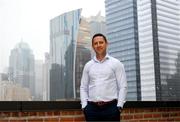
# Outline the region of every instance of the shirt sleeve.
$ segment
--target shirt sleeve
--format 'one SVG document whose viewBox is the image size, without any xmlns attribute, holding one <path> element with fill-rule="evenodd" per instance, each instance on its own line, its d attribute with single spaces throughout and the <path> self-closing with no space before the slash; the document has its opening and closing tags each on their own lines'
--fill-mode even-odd
<svg viewBox="0 0 180 122">
<path fill-rule="evenodd" d="M 80 96 L 82 108 L 85 108 L 87 104 L 88 96 L 88 89 L 89 77 L 88 73 L 87 64 L 86 64 L 83 70 L 81 81 L 80 90 Z"/>
<path fill-rule="evenodd" d="M 116 68 L 116 72 L 115 70 L 117 82 L 118 88 L 118 101 L 117 105 L 118 107 L 122 107 L 122 109 L 125 102 L 126 102 L 127 88 L 127 82 L 126 75 L 125 71 L 124 66 L 122 63 L 118 62 L 118 66 Z"/>
</svg>

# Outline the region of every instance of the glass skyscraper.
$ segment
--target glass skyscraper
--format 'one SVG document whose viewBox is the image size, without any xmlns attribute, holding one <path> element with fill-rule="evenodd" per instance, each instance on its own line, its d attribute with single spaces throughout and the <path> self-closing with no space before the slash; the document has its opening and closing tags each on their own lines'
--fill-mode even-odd
<svg viewBox="0 0 180 122">
<path fill-rule="evenodd" d="M 137 14 L 137 5 L 136 0 L 107 0 L 105 1 L 106 11 L 106 20 L 107 34 L 109 42 L 109 53 L 114 57 L 122 61 L 125 66 L 126 74 L 127 74 L 128 86 L 128 94 L 127 96 L 128 100 L 139 100 L 141 99 L 140 80 L 140 72 L 139 57 L 138 36 Z"/>
<path fill-rule="evenodd" d="M 35 71 L 34 66 L 35 68 L 34 59 L 34 55 L 28 44 L 24 42 L 21 42 L 17 44 L 15 48 L 11 50 L 11 53 L 9 57 L 9 80 L 12 81 L 17 84 L 20 84 L 22 87 L 27 88 L 31 91 L 31 95 L 34 96 L 35 94 Z"/>
<path fill-rule="evenodd" d="M 127 75 L 128 85 L 128 100 L 180 100 L 180 63 L 180 5 L 180 0 L 105 0 L 106 8 L 107 34 L 110 42 L 109 47 L 109 53 L 113 56 L 117 58 L 124 63 Z"/>
<path fill-rule="evenodd" d="M 140 62 L 141 66 L 140 68 L 141 74 L 141 84 L 142 100 L 180 100 L 180 73 L 179 71 L 180 67 L 179 63 L 180 55 L 180 6 L 180 0 L 138 0 L 138 17 L 139 39 Z"/>
<path fill-rule="evenodd" d="M 50 67 L 50 100 L 67 99 L 71 99 L 79 97 L 79 89 L 78 89 L 82 72 L 83 67 L 85 63 L 89 60 L 91 56 L 90 49 L 90 33 L 89 28 L 85 21 L 81 17 L 81 9 L 79 9 L 72 11 L 68 12 L 56 17 L 50 21 L 50 62 L 51 66 Z"/>
</svg>

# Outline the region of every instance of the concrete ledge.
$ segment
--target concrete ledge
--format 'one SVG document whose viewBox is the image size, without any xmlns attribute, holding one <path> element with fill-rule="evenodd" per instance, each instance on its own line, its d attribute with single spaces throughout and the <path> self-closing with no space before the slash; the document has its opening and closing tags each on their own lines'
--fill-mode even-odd
<svg viewBox="0 0 180 122">
<path fill-rule="evenodd" d="M 65 110 L 77 110 L 81 109 L 80 101 L 1 101 L 0 104 L 0 111 L 5 112 L 11 111 L 12 112 L 20 112 L 37 111 L 48 111 Z M 180 107 L 179 101 L 127 101 L 124 106 L 124 108 L 154 108 L 158 107 L 159 108 L 164 107 L 168 108 L 169 107 L 171 108 Z"/>
</svg>

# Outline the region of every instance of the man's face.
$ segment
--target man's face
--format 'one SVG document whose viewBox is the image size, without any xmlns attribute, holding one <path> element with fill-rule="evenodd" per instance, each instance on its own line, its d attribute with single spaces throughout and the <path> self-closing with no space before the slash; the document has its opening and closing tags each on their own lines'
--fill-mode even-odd
<svg viewBox="0 0 180 122">
<path fill-rule="evenodd" d="M 106 54 L 106 52 L 107 44 L 102 36 L 98 36 L 94 38 L 92 44 L 92 46 L 94 50 L 96 53 L 97 54 L 99 55 Z"/>
</svg>

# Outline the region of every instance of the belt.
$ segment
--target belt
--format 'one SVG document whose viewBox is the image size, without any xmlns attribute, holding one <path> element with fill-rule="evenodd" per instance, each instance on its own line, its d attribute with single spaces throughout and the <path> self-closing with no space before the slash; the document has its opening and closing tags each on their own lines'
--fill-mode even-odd
<svg viewBox="0 0 180 122">
<path fill-rule="evenodd" d="M 110 103 L 118 102 L 116 101 L 118 100 L 114 99 L 110 101 L 105 101 L 107 102 L 103 101 L 100 101 L 96 102 L 92 101 L 88 101 L 88 103 L 90 103 L 94 104 L 98 106 L 102 106 L 112 104 Z"/>
</svg>

